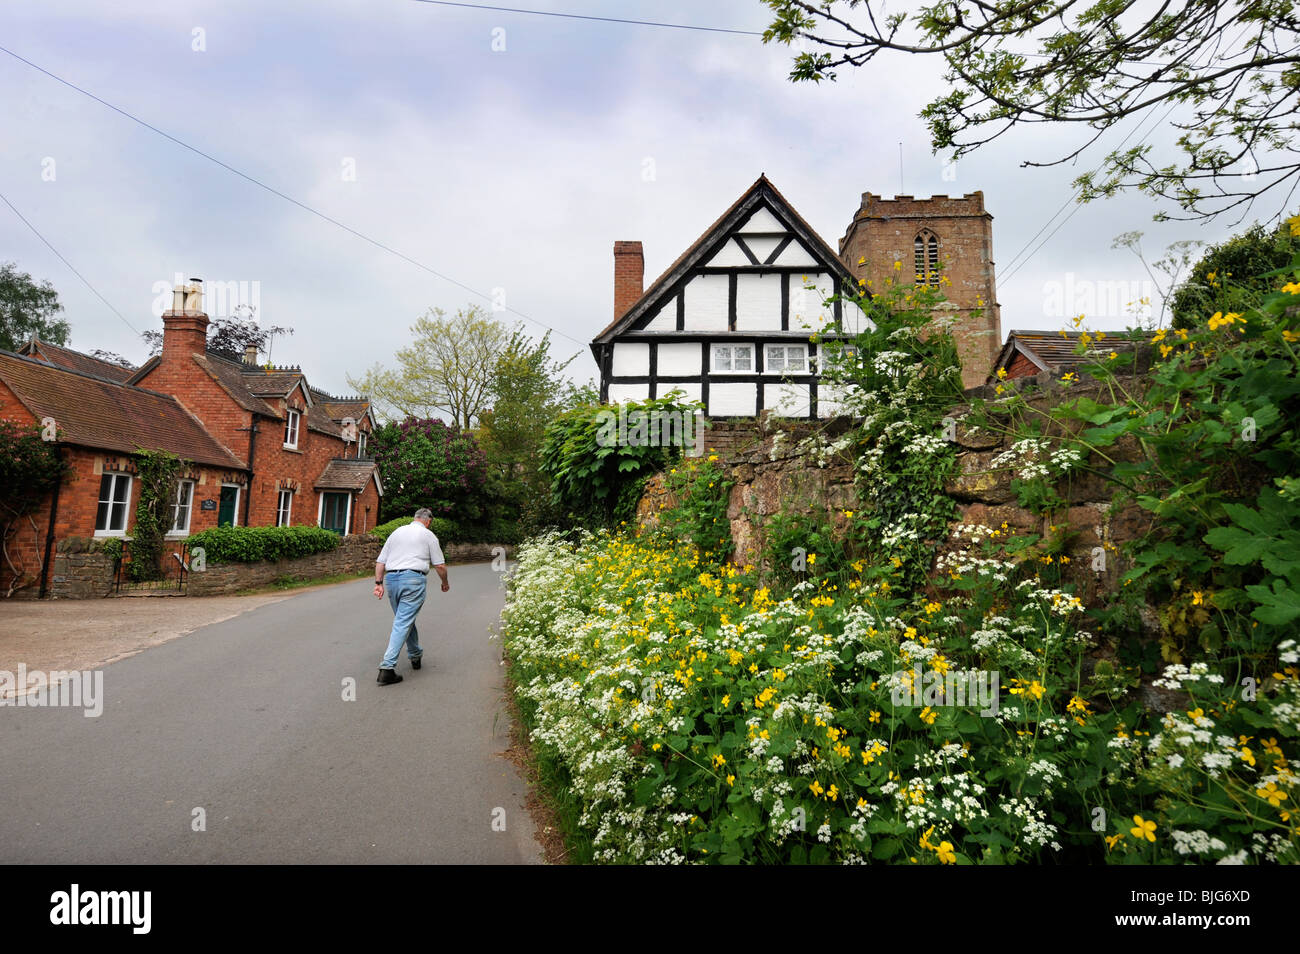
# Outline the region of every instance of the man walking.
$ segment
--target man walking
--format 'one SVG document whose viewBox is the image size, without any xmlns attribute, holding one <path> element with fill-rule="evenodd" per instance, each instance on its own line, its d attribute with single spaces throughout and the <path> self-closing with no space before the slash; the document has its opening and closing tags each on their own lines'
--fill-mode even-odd
<svg viewBox="0 0 1300 954">
<path fill-rule="evenodd" d="M 426 598 L 427 575 L 431 565 L 440 578 L 442 592 L 450 591 L 443 553 L 436 535 L 429 529 L 432 516 L 430 509 L 422 508 L 415 513 L 413 523 L 394 530 L 386 540 L 376 562 L 375 598 L 381 599 L 387 586 L 390 604 L 394 612 L 394 620 L 388 645 L 379 669 L 377 683 L 382 686 L 400 682 L 404 678 L 394 671 L 403 642 L 413 669 L 420 670 L 423 651 L 419 644 L 415 618 Z"/>
</svg>

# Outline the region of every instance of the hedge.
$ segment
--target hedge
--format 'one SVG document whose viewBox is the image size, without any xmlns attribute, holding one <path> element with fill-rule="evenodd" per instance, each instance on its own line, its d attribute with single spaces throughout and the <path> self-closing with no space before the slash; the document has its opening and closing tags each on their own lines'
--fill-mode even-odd
<svg viewBox="0 0 1300 954">
<path fill-rule="evenodd" d="M 196 547 L 202 547 L 207 561 L 214 563 L 249 563 L 305 556 L 335 549 L 342 538 L 332 531 L 317 527 L 299 526 L 282 527 L 218 527 L 191 535 L 187 541 L 192 554 Z"/>
</svg>

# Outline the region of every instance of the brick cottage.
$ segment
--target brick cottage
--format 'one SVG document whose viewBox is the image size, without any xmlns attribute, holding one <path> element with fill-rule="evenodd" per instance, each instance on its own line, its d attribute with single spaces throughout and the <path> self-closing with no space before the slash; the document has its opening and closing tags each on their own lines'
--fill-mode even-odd
<svg viewBox="0 0 1300 954">
<path fill-rule="evenodd" d="M 187 535 L 216 526 L 318 525 L 342 534 L 363 533 L 376 524 L 383 484 L 366 446 L 376 421 L 365 397 L 336 397 L 311 386 L 300 368 L 259 366 L 254 349 L 239 357 L 207 349 L 208 316 L 202 312 L 201 282 L 195 282 L 175 295 L 172 309 L 163 314 L 163 352 L 134 371 L 61 347 L 32 340 L 17 354 L 0 351 L 0 418 L 32 425 L 52 420 L 58 430 L 57 450 L 71 468 L 70 476 L 6 540 L 6 558 L 0 562 L 0 596 L 14 588 L 24 595 L 47 595 L 54 545 L 66 538 L 130 537 L 138 495 L 132 454 L 141 449 L 169 451 L 188 462 L 172 498 L 169 539 L 176 550 Z"/>
</svg>

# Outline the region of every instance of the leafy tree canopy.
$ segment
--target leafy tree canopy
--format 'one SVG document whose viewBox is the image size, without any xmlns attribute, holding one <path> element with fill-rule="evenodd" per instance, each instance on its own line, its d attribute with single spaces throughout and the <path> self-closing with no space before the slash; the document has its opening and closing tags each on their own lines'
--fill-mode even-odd
<svg viewBox="0 0 1300 954">
<path fill-rule="evenodd" d="M 53 286 L 48 281 L 36 282 L 29 273 L 19 271 L 14 263 L 0 263 L 0 350 L 16 351 L 34 335 L 44 341 L 65 347 L 70 341 L 70 327 L 66 320 L 54 317 L 63 309 Z"/>
<path fill-rule="evenodd" d="M 370 396 L 381 416 L 391 419 L 404 417 L 427 418 L 444 412 L 453 423 L 466 430 L 474 427 L 492 399 L 492 377 L 498 358 L 510 341 L 510 333 L 499 320 L 479 306 L 471 305 L 449 318 L 442 309 L 432 308 L 411 326 L 412 344 L 396 351 L 396 368 L 376 364 L 358 378 L 348 377 L 349 387 Z"/>
<path fill-rule="evenodd" d="M 922 109 L 935 151 L 951 149 L 955 158 L 975 150 L 1016 126 L 1031 123 L 1069 124 L 1085 132 L 1083 144 L 1054 160 L 1024 165 L 1047 166 L 1073 162 L 1092 142 L 1114 138 L 1116 124 L 1157 111 L 1152 129 L 1168 125 L 1177 131 L 1178 162 L 1157 164 L 1146 138 L 1116 142 L 1097 169 L 1076 177 L 1081 202 L 1133 188 L 1175 204 L 1184 214 L 1156 218 L 1206 218 L 1250 203 L 1269 192 L 1279 215 L 1300 173 L 1300 159 L 1291 143 L 1300 96 L 1300 18 L 1291 3 L 1207 0 L 1144 4 L 1115 0 L 998 0 L 991 2 L 948 0 L 899 12 L 876 0 L 762 0 L 775 13 L 763 41 L 811 45 L 796 56 L 790 76 L 795 81 L 834 79 L 839 68 L 862 66 L 884 50 L 941 58 L 949 90 Z"/>
</svg>

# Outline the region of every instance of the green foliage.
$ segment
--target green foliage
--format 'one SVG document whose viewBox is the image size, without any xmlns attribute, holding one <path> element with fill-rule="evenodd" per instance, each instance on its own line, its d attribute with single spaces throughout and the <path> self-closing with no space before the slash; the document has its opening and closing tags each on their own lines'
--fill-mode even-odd
<svg viewBox="0 0 1300 954">
<path fill-rule="evenodd" d="M 845 327 L 851 313 L 859 312 L 873 324 L 847 342 L 828 337 L 822 344 L 825 366 L 824 381 L 844 390 L 847 409 L 863 420 L 858 433 L 846 435 L 830 447 L 839 452 L 862 449 L 856 480 L 861 509 L 855 516 L 855 531 L 869 560 L 902 568 L 907 582 L 919 585 L 929 574 L 935 543 L 946 537 L 956 507 L 942 489 L 955 464 L 954 445 L 944 435 L 953 422 L 945 420 L 946 411 L 963 398 L 958 354 L 950 332 L 950 321 L 934 318 L 944 298 L 937 287 L 895 283 L 888 278 L 874 295 L 844 296 Z M 831 325 L 827 331 L 841 331 L 843 327 Z"/>
<path fill-rule="evenodd" d="M 185 463 L 167 451 L 139 449 L 134 456 L 139 493 L 131 542 L 129 572 L 133 581 L 153 580 L 162 577 L 161 560 L 165 534 L 170 526 L 172 505 L 176 492 L 177 478 Z"/>
<path fill-rule="evenodd" d="M 475 437 L 440 420 L 408 418 L 400 423 L 383 425 L 372 434 L 371 447 L 385 485 L 381 517 L 386 520 L 399 516 L 413 515 L 420 508 L 427 507 L 437 516 L 448 517 L 467 527 L 486 517 L 488 506 L 486 486 L 487 463 Z"/>
<path fill-rule="evenodd" d="M 466 432 L 478 423 L 481 413 L 491 405 L 493 371 L 510 338 L 506 327 L 491 313 L 477 305 L 471 305 L 449 318 L 441 308 L 431 308 L 410 327 L 412 342 L 395 353 L 396 368 L 386 368 L 378 363 L 357 379 L 348 375 L 349 386 L 370 396 L 384 418 L 428 419 L 446 413 L 454 426 Z"/>
<path fill-rule="evenodd" d="M 809 540 L 835 554 L 833 572 L 810 560 L 782 599 L 761 575 L 705 556 L 701 547 L 667 534 L 549 535 L 524 544 L 503 619 L 512 679 L 542 758 L 550 763 L 595 862 L 1240 863 L 1300 863 L 1300 833 L 1293 816 L 1300 793 L 1300 639 L 1300 261 L 1285 284 L 1248 311 L 1218 313 L 1196 329 L 1157 333 L 1153 354 L 1099 355 L 1081 369 L 1100 383 L 1088 394 L 1048 408 L 1000 385 L 994 402 L 975 402 L 962 424 L 999 431 L 1009 445 L 993 466 L 1012 471 L 1016 492 L 1045 516 L 1045 536 L 974 523 L 942 527 L 952 510 L 939 478 L 953 462 L 943 410 L 954 403 L 950 342 L 888 312 L 874 315 L 881 337 L 859 336 L 855 352 L 827 343 L 828 360 L 857 391 L 847 397 L 864 422 L 846 443 L 810 443 L 808 461 L 853 452 L 866 478 L 861 512 L 838 534 L 817 512 L 773 518 L 763 527 L 772 563 Z M 1080 471 L 1118 490 L 1116 506 L 1147 511 L 1150 529 L 1117 552 L 1108 540 L 1103 551 L 1120 564 L 1098 573 L 1099 595 L 1064 582 L 1060 567 L 1080 529 L 1055 523 L 1069 496 L 1060 486 Z M 999 675 L 998 712 L 939 696 L 908 699 L 909 682 L 969 671 Z M 695 527 L 711 502 L 683 507 L 680 526 Z M 1158 711 L 1146 702 L 1155 688 L 1164 692 Z"/>
<path fill-rule="evenodd" d="M 694 545 L 704 559 L 723 560 L 730 556 L 733 547 L 730 525 L 727 515 L 730 490 L 734 482 L 716 456 L 712 454 L 706 458 L 686 457 L 668 472 L 665 479 L 665 489 L 675 502 L 658 514 L 659 527 L 676 539 Z"/>
<path fill-rule="evenodd" d="M 1005 0 L 974 4 L 939 3 L 892 9 L 859 0 L 761 0 L 772 12 L 763 42 L 800 43 L 789 77 L 797 82 L 834 79 L 839 69 L 864 66 L 882 51 L 892 57 L 904 51 L 942 68 L 941 92 L 921 110 L 935 152 L 949 152 L 954 162 L 1023 124 L 1056 123 L 1060 130 L 1087 125 L 1096 139 L 1112 141 L 1109 153 L 1074 180 L 1082 202 L 1132 189 L 1173 202 L 1191 218 L 1206 218 L 1250 206 L 1265 195 L 1287 195 L 1300 164 L 1290 152 L 1292 130 L 1282 118 L 1297 108 L 1298 85 L 1292 72 L 1297 23 L 1289 3 L 1222 4 L 1221 0 L 1181 0 L 1132 16 L 1132 5 L 1118 0 L 1089 0 L 1081 5 Z M 1154 117 L 1152 128 L 1136 145 L 1117 137 L 1126 120 L 1143 123 Z M 1073 150 L 1038 166 L 1076 161 L 1081 150 Z M 1153 133 L 1167 137 L 1166 142 L 1144 142 Z M 1152 62 L 1171 68 L 1148 69 Z"/>
<path fill-rule="evenodd" d="M 36 575 L 23 565 L 20 559 L 9 553 L 7 545 L 11 536 L 17 533 L 21 522 L 31 523 L 32 514 L 68 473 L 69 469 L 52 442 L 43 441 L 39 425 L 23 425 L 0 418 L 0 550 L 4 566 L 11 574 L 5 593 L 6 597 L 35 581 Z"/>
<path fill-rule="evenodd" d="M 1286 280 L 1285 272 L 1298 248 L 1296 241 L 1287 223 L 1268 231 L 1257 223 L 1247 230 L 1208 250 L 1193 267 L 1188 277 L 1174 292 L 1172 299 L 1173 328 L 1190 329 L 1203 324 L 1215 312 L 1243 312 L 1260 304 L 1265 296 L 1278 290 Z"/>
<path fill-rule="evenodd" d="M 665 397 L 622 405 L 622 409 L 598 404 L 581 404 L 560 415 L 547 428 L 541 448 L 541 471 L 550 481 L 554 504 L 569 518 L 580 523 L 599 526 L 626 519 L 635 506 L 643 481 L 680 455 L 679 429 L 670 435 L 660 427 L 661 422 L 692 421 L 699 404 L 680 402 L 676 393 Z"/>
<path fill-rule="evenodd" d="M 369 533 L 381 539 L 386 541 L 388 537 L 393 531 L 402 526 L 410 524 L 413 520 L 412 516 L 395 518 L 382 524 L 375 526 Z"/>
<path fill-rule="evenodd" d="M 0 263 L 0 350 L 16 351 L 33 336 L 57 345 L 67 345 L 70 337 L 70 328 L 66 320 L 56 318 L 57 313 L 63 310 L 56 291 L 48 281 L 36 282 L 30 274 L 18 271 L 14 263 Z"/>
<path fill-rule="evenodd" d="M 212 528 L 192 535 L 187 539 L 191 552 L 198 547 L 203 547 L 208 563 L 250 563 L 300 557 L 334 550 L 341 540 L 338 534 L 320 527 L 294 526 L 270 527 L 228 527 Z"/>
<path fill-rule="evenodd" d="M 491 519 L 499 525 L 489 536 L 498 537 L 507 525 L 514 528 L 513 537 L 557 523 L 560 516 L 554 506 L 548 478 L 539 471 L 540 450 L 546 427 L 574 399 L 574 387 L 562 376 L 573 358 L 560 362 L 550 359 L 550 331 L 536 342 L 516 328 L 497 358 L 492 377 L 492 406 L 481 414 L 480 438 L 488 463 Z"/>
</svg>

